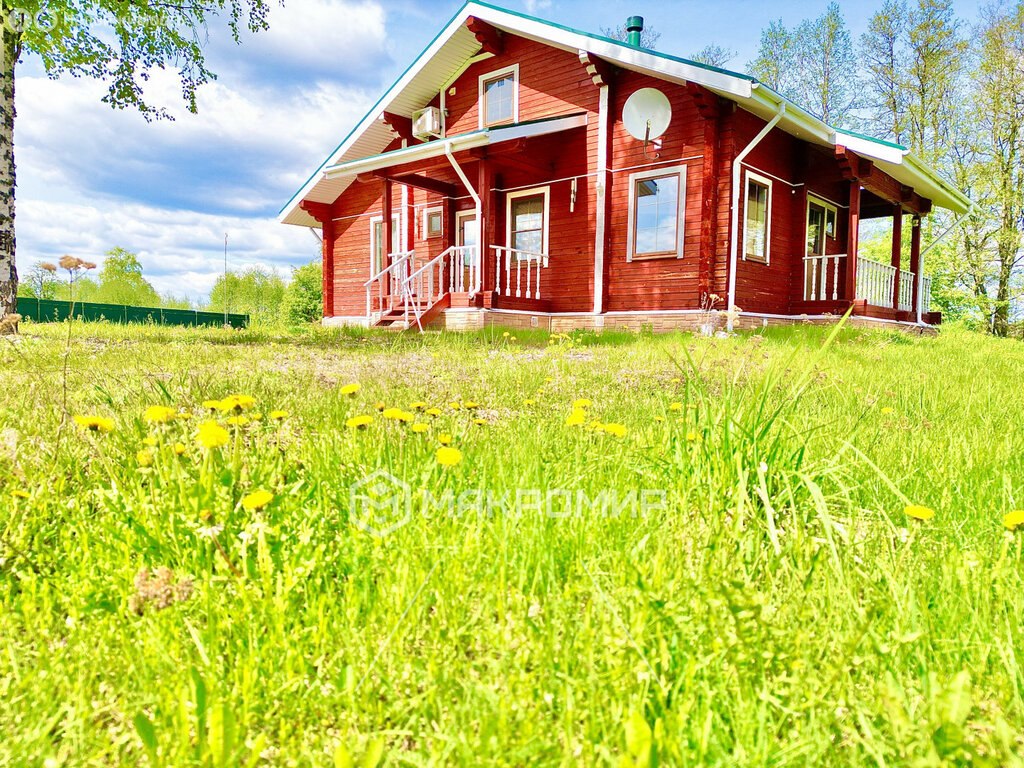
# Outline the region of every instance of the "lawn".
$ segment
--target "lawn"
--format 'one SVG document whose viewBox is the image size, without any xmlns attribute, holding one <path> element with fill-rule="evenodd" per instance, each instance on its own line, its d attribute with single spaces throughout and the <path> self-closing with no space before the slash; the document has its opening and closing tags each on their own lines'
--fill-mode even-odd
<svg viewBox="0 0 1024 768">
<path fill-rule="evenodd" d="M 26 325 L 21 338 L 0 343 L 0 766 L 696 765 L 1024 765 L 1022 540 L 1011 512 L 1024 507 L 1024 346 L 951 328 L 934 339 L 852 329 L 792 328 L 722 339 L 624 334 L 400 335 L 314 330 L 296 334 L 81 325 Z"/>
</svg>

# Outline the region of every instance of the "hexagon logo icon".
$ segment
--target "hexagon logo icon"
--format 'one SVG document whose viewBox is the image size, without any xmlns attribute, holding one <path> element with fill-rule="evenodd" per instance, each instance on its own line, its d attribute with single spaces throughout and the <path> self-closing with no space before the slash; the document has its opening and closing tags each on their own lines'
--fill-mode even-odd
<svg viewBox="0 0 1024 768">
<path fill-rule="evenodd" d="M 379 469 L 350 486 L 350 513 L 353 524 L 374 536 L 382 537 L 396 530 L 407 523 L 411 516 L 411 490 L 409 485 L 384 470 Z"/>
</svg>

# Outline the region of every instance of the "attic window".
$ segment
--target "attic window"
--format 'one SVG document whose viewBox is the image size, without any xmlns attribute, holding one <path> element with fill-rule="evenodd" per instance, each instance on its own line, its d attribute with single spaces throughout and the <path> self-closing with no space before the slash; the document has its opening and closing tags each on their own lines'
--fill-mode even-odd
<svg viewBox="0 0 1024 768">
<path fill-rule="evenodd" d="M 518 93 L 519 67 L 516 65 L 482 75 L 479 80 L 479 96 L 480 128 L 518 122 Z"/>
</svg>

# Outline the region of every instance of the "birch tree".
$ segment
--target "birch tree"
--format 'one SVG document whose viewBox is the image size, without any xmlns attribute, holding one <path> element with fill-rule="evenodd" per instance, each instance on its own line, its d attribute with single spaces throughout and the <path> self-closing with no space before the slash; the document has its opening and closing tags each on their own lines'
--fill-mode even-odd
<svg viewBox="0 0 1024 768">
<path fill-rule="evenodd" d="M 0 50 L 2 54 L 0 78 L 0 318 L 16 313 L 18 276 L 16 268 L 15 207 L 16 171 L 14 146 L 16 65 L 25 55 L 37 56 L 49 76 L 95 77 L 109 86 L 103 100 L 115 109 L 137 109 L 148 119 L 169 118 L 165 109 L 146 101 L 145 85 L 153 70 L 175 69 L 180 80 L 183 98 L 189 110 L 195 113 L 197 89 L 216 76 L 206 67 L 203 48 L 209 23 L 225 23 L 237 44 L 244 28 L 254 32 L 267 29 L 268 0 L 151 0 L 144 2 L 117 0 L 0 0 Z"/>
</svg>

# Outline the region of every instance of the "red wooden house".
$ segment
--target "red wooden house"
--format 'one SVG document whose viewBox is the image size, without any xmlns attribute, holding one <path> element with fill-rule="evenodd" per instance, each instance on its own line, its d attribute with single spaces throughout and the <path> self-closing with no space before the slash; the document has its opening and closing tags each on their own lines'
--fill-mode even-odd
<svg viewBox="0 0 1024 768">
<path fill-rule="evenodd" d="M 964 213 L 970 201 L 903 147 L 830 127 L 752 78 L 639 47 L 640 18 L 631 18 L 631 42 L 609 40 L 479 2 L 468 2 L 286 205 L 281 222 L 323 229 L 324 323 L 471 329 L 493 324 L 561 330 L 579 327 L 686 328 L 711 321 L 736 326 L 837 317 L 851 307 L 857 319 L 919 325 L 939 323 L 922 268 L 921 221 L 935 206 Z M 891 261 L 881 263 L 858 254 L 859 221 L 891 216 L 895 233 Z M 901 253 L 901 227 L 912 227 L 909 253 Z"/>
</svg>

